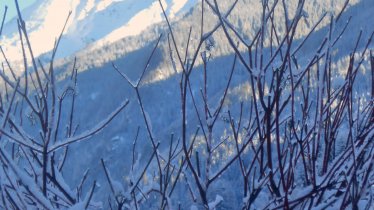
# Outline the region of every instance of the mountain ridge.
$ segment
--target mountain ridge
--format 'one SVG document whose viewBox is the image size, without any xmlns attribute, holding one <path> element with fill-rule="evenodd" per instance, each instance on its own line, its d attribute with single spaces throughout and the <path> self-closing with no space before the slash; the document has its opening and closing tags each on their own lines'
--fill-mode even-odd
<svg viewBox="0 0 374 210">
<path fill-rule="evenodd" d="M 35 56 L 38 57 L 47 54 L 52 50 L 55 38 L 58 36 L 67 17 L 70 10 L 72 13 L 63 36 L 57 58 L 63 58 L 71 55 L 89 46 L 93 46 L 95 49 L 103 47 L 127 36 L 135 36 L 139 34 L 149 26 L 158 23 L 162 21 L 162 11 L 157 1 L 149 0 L 145 0 L 140 2 L 135 0 L 107 0 L 103 1 L 93 0 L 70 0 L 66 1 L 50 0 L 38 0 L 30 6 L 22 11 Z M 22 56 L 17 28 L 16 17 L 6 23 L 3 31 L 3 36 L 0 41 L 10 60 L 21 60 Z M 180 1 L 176 0 L 164 0 L 163 3 L 169 15 L 172 16 L 178 15 L 192 5 L 195 0 L 191 1 L 184 0 Z"/>
</svg>

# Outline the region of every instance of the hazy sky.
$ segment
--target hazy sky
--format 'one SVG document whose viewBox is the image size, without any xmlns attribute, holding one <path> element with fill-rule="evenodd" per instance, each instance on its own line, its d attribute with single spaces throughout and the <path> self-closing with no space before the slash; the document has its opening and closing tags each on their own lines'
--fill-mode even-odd
<svg viewBox="0 0 374 210">
<path fill-rule="evenodd" d="M 9 6 L 8 7 L 7 16 L 6 21 L 8 21 L 16 15 L 15 3 L 14 0 L 0 0 L 0 13 L 1 19 L 0 17 L 1 21 L 4 13 L 5 5 Z M 20 6 L 21 10 L 32 4 L 32 3 L 36 1 L 37 0 L 18 0 L 18 2 Z"/>
</svg>

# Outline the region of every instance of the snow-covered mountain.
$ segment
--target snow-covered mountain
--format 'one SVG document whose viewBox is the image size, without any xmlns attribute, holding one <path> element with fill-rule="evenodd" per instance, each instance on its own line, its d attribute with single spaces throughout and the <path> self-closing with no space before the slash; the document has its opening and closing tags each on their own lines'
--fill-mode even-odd
<svg viewBox="0 0 374 210">
<path fill-rule="evenodd" d="M 162 21 L 162 11 L 158 1 L 154 0 L 64 0 L 37 0 L 34 4 L 22 11 L 32 45 L 34 53 L 37 56 L 47 53 L 52 49 L 55 39 L 60 33 L 69 12 L 72 12 L 67 25 L 59 52 L 57 56 L 61 58 L 68 56 L 90 45 L 94 50 L 128 36 L 135 36 L 139 34 L 148 27 L 154 24 Z M 17 17 L 5 24 L 3 33 L 4 35 L 1 39 L 1 45 L 6 52 L 10 60 L 20 60 L 21 54 L 19 36 L 16 25 Z M 190 8 L 196 3 L 196 0 L 164 0 L 163 3 L 165 9 L 170 18 L 174 18 Z M 9 5 L 9 7 L 14 7 L 14 5 Z"/>
</svg>

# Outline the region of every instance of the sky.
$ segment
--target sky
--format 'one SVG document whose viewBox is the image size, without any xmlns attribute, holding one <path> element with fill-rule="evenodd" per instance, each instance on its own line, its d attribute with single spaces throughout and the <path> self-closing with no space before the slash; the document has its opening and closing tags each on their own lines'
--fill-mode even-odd
<svg viewBox="0 0 374 210">
<path fill-rule="evenodd" d="M 16 14 L 15 4 L 14 0 L 0 0 L 0 11 L 1 19 L 0 17 L 1 21 L 4 13 L 4 11 L 6 4 L 8 7 L 7 15 L 6 19 L 6 22 L 12 19 Z M 18 0 L 19 5 L 21 10 L 29 6 L 37 0 Z"/>
</svg>

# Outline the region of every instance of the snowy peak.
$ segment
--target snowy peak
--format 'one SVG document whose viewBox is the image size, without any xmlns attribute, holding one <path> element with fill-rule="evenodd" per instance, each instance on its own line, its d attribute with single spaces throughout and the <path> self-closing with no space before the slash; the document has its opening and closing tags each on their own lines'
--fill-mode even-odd
<svg viewBox="0 0 374 210">
<path fill-rule="evenodd" d="M 67 24 L 63 39 L 58 52 L 58 57 L 66 57 L 90 45 L 94 49 L 99 48 L 128 36 L 134 36 L 139 34 L 148 27 L 154 24 L 161 22 L 163 18 L 162 11 L 158 0 L 64 0 L 38 0 L 23 12 L 23 19 L 25 20 L 29 35 L 35 55 L 38 56 L 50 52 L 54 44 L 56 38 L 60 33 L 69 12 L 72 12 Z M 2 46 L 6 52 L 10 60 L 20 60 L 21 56 L 20 44 L 18 32 L 16 27 L 16 20 L 14 19 L 6 24 L 4 30 L 4 35 L 0 40 Z M 162 3 L 169 17 L 174 18 L 194 5 L 197 0 L 162 0 Z M 10 8 L 15 5 L 9 5 Z"/>
</svg>

